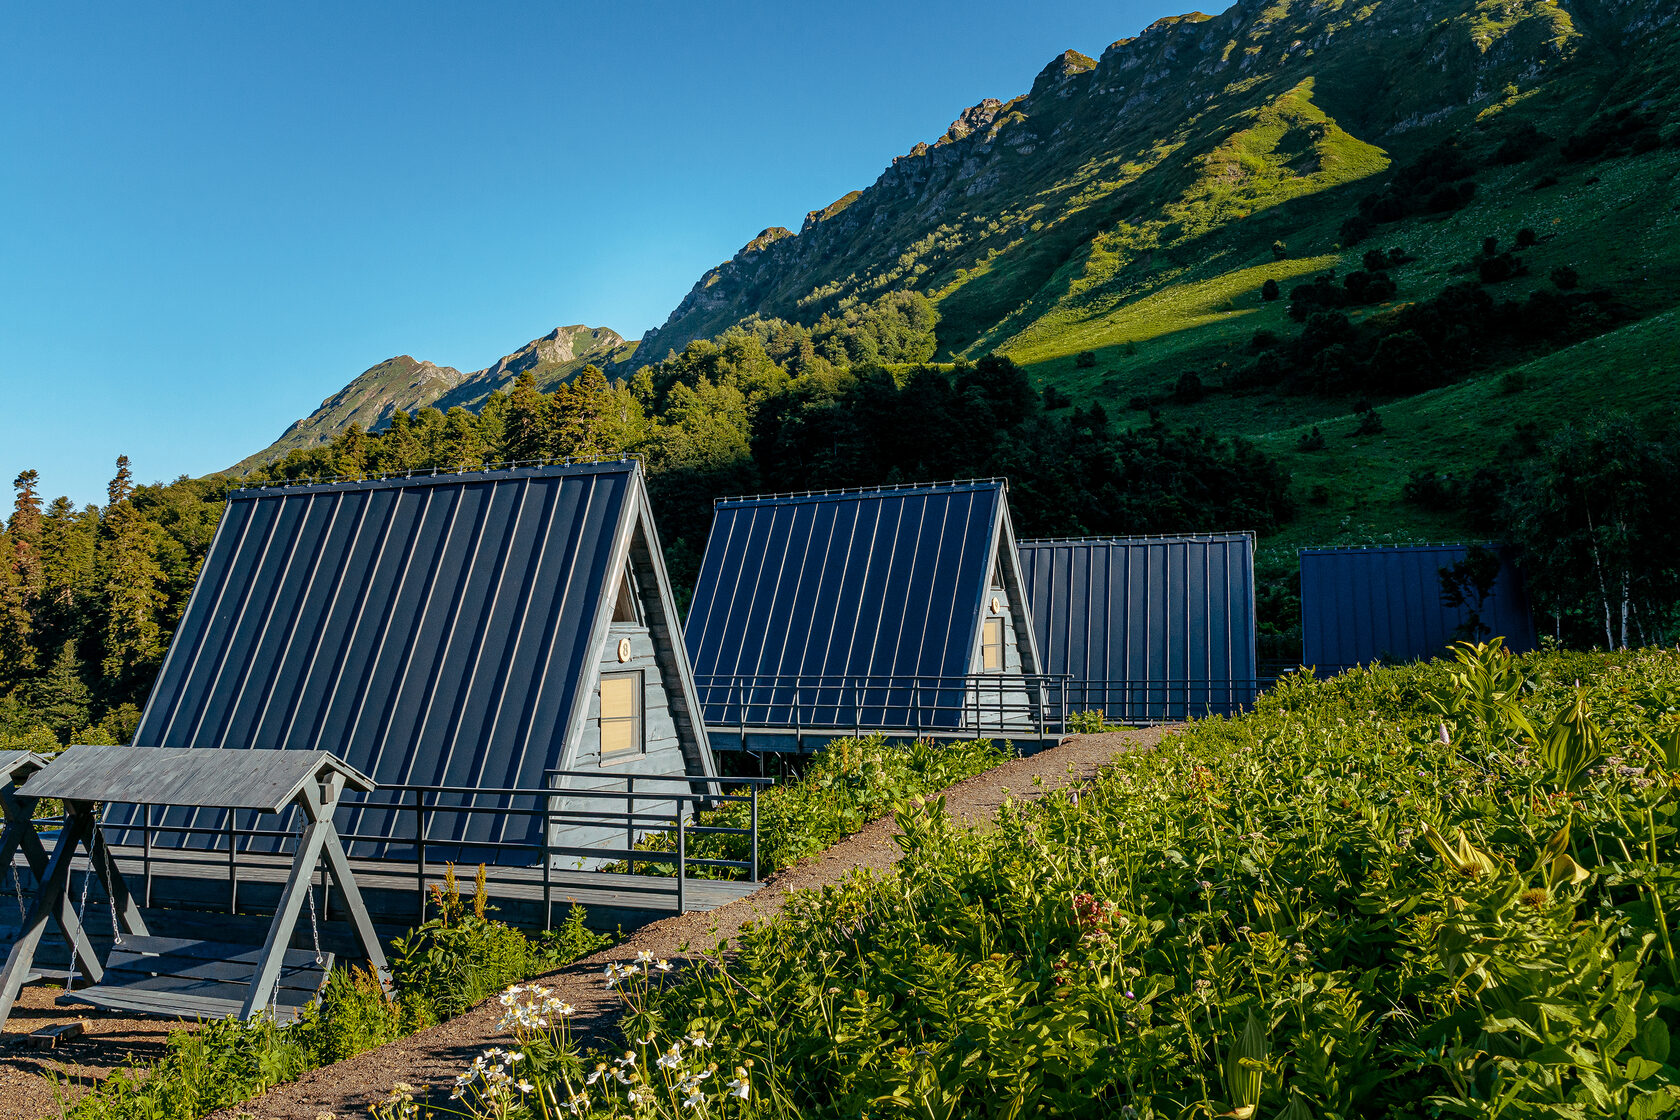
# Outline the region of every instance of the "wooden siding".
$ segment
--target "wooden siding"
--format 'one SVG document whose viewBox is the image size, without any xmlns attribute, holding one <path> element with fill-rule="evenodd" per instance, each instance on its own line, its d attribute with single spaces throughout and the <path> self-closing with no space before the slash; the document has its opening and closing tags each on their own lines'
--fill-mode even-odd
<svg viewBox="0 0 1680 1120">
<path fill-rule="evenodd" d="M 673 658 L 669 629 L 658 635 L 648 626 L 615 623 L 609 628 L 607 643 L 595 671 L 584 727 L 568 770 L 599 772 L 600 778 L 568 777 L 561 784 L 566 791 L 626 790 L 626 776 L 687 773 L 691 770 L 682 748 L 674 706 L 681 713 L 681 689 L 668 666 Z M 643 752 L 603 762 L 600 747 L 600 674 L 640 671 L 643 676 L 642 716 Z M 556 822 L 549 830 L 551 844 L 572 847 L 627 847 L 631 839 L 625 826 Z M 688 792 L 688 783 L 649 783 L 636 785 L 636 792 L 646 789 L 656 796 L 635 803 L 635 811 L 670 817 L 674 802 L 657 800 L 657 792 Z M 555 799 L 556 810 L 623 812 L 629 803 L 620 798 L 590 798 L 573 794 Z M 550 857 L 554 868 L 595 867 L 612 861 L 559 853 Z M 638 579 L 643 616 L 651 617 L 648 600 L 652 597 L 651 580 Z M 621 638 L 631 640 L 631 660 L 620 663 L 616 652 Z"/>
<path fill-rule="evenodd" d="M 1017 617 L 1025 617 L 1017 589 L 1012 591 L 1000 545 L 1000 553 L 992 572 L 1004 575 L 1002 588 L 990 581 L 981 606 L 980 638 L 972 654 L 970 672 L 988 677 L 1019 677 L 1025 672 L 1020 629 L 1017 624 Z M 1028 692 L 1023 684 L 1020 688 L 997 689 L 976 685 L 969 688 L 969 703 L 974 707 L 966 722 L 978 732 L 993 731 L 1018 731 L 1034 727 Z M 992 616 L 990 604 L 995 597 L 1001 607 L 996 617 L 1001 617 L 1005 628 L 1004 665 L 1002 673 L 986 674 L 983 670 L 983 648 L 984 619 Z"/>
</svg>

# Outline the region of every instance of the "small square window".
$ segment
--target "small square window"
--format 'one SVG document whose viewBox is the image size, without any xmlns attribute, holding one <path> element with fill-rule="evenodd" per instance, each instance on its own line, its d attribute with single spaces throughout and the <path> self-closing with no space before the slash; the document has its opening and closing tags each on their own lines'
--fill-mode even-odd
<svg viewBox="0 0 1680 1120">
<path fill-rule="evenodd" d="M 982 670 L 986 672 L 1003 672 L 1005 663 L 1005 633 L 1004 618 L 994 616 L 984 619 L 982 638 Z"/>
<path fill-rule="evenodd" d="M 600 685 L 600 729 L 601 757 L 605 760 L 643 754 L 642 709 L 642 673 L 602 674 Z"/>
</svg>

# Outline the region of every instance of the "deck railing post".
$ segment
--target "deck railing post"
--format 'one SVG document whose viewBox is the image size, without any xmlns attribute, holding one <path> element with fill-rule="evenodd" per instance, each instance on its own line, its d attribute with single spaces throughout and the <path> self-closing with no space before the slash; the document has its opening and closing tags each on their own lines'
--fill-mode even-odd
<svg viewBox="0 0 1680 1120">
<path fill-rule="evenodd" d="M 552 890 L 551 875 L 550 834 L 553 823 L 551 795 L 546 792 L 541 794 L 543 806 L 540 853 L 542 865 L 543 925 L 545 931 L 552 929 Z"/>
<path fill-rule="evenodd" d="M 752 882 L 758 882 L 760 873 L 759 864 L 758 801 L 759 783 L 751 783 L 750 819 L 751 831 L 751 867 L 750 874 Z"/>
<path fill-rule="evenodd" d="M 142 905 L 149 908 L 151 904 L 152 870 L 151 816 L 152 805 L 142 806 L 141 827 L 143 847 L 143 874 Z"/>
<path fill-rule="evenodd" d="M 635 843 L 635 798 L 633 797 L 635 780 L 634 776 L 626 774 L 626 792 L 628 796 L 626 802 L 626 849 L 633 852 Z M 633 855 L 628 860 L 628 869 L 630 874 L 635 874 L 635 863 Z"/>
<path fill-rule="evenodd" d="M 234 826 L 234 810 L 228 809 L 225 828 L 228 844 L 228 866 L 230 890 L 230 915 L 237 914 L 237 893 L 238 889 Z"/>
<path fill-rule="evenodd" d="M 680 798 L 675 802 L 676 810 L 677 842 L 677 880 L 676 887 L 677 901 L 676 906 L 678 915 L 684 913 L 686 909 L 685 883 L 686 877 L 686 830 L 683 810 L 684 804 Z"/>
<path fill-rule="evenodd" d="M 426 817 L 423 791 L 416 790 L 416 803 L 415 807 L 417 848 L 416 855 L 417 903 L 418 908 L 417 921 L 423 924 L 426 918 L 426 851 L 425 847 L 426 833 Z"/>
</svg>

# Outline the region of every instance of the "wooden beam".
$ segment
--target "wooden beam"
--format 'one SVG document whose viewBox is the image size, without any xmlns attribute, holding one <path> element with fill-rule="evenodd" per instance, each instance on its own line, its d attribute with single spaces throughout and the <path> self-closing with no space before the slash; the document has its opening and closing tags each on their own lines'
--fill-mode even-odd
<svg viewBox="0 0 1680 1120">
<path fill-rule="evenodd" d="M 324 824 L 312 816 L 304 830 L 289 874 L 240 1012 L 241 1018 L 248 1019 L 267 1006 L 308 891 L 312 889 L 311 882 L 325 840 L 331 829 L 330 817 Z"/>
<path fill-rule="evenodd" d="M 331 874 L 337 881 L 344 898 L 346 910 L 359 945 L 369 960 L 370 966 L 383 983 L 389 979 L 388 964 L 352 868 L 333 824 L 333 804 L 320 808 L 327 831 L 325 839 L 325 854 Z"/>
</svg>

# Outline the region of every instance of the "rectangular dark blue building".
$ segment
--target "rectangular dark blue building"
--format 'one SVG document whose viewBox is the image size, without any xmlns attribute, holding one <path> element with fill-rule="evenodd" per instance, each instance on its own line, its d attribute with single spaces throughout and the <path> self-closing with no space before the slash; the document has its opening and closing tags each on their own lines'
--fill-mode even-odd
<svg viewBox="0 0 1680 1120">
<path fill-rule="evenodd" d="M 1253 534 L 1232 533 L 1197 536 L 1022 541 L 1020 554 L 1037 645 L 1048 673 L 1068 675 L 1068 708 L 1101 712 L 1113 722 L 1148 722 L 1234 712 L 1251 703 L 1257 686 Z"/>
<path fill-rule="evenodd" d="M 1507 648 L 1519 653 L 1536 646 L 1534 622 L 1520 575 L 1503 547 L 1488 546 L 1500 561 L 1491 592 L 1479 609 L 1480 635 L 1472 635 L 1471 607 L 1449 607 L 1443 602 L 1441 572 L 1468 556 L 1468 545 L 1445 544 L 1402 547 L 1302 549 L 1300 557 L 1303 664 L 1325 673 L 1379 661 L 1401 661 L 1439 656 L 1451 642 L 1469 636 L 1503 636 Z"/>
</svg>

